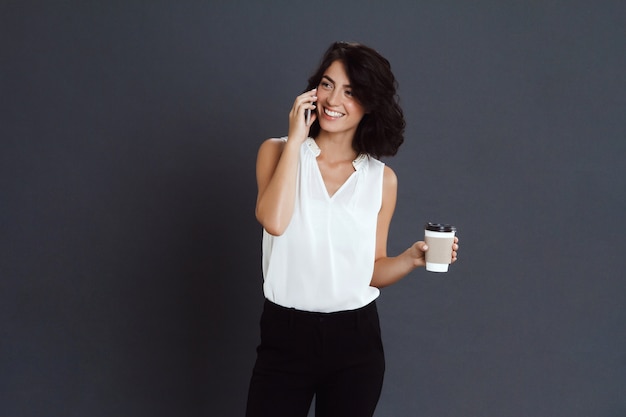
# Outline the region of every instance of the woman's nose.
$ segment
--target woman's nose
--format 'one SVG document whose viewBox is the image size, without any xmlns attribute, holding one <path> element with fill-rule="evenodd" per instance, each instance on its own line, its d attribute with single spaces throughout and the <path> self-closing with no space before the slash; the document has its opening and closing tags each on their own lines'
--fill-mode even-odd
<svg viewBox="0 0 626 417">
<path fill-rule="evenodd" d="M 338 104 L 339 102 L 338 93 L 336 89 L 333 89 L 333 91 L 331 91 L 327 97 L 326 101 L 327 103 L 328 104 L 332 106 Z"/>
</svg>

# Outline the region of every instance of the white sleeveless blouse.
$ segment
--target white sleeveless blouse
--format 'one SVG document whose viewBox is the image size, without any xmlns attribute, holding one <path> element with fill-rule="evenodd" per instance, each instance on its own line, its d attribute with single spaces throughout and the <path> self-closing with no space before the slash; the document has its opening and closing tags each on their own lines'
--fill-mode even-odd
<svg viewBox="0 0 626 417">
<path fill-rule="evenodd" d="M 306 311 L 321 312 L 331 312 L 356 309 L 365 306 L 378 297 L 380 290 L 370 285 L 374 268 L 377 219 L 382 202 L 382 194 L 384 163 L 364 154 L 360 155 L 353 163 L 355 170 L 333 196 L 329 196 L 321 175 L 316 159 L 321 152 L 315 141 L 309 137 L 301 146 L 294 213 L 286 231 L 280 236 L 274 236 L 263 230 L 263 254 L 264 294 L 267 299 L 282 306 Z"/>
</svg>

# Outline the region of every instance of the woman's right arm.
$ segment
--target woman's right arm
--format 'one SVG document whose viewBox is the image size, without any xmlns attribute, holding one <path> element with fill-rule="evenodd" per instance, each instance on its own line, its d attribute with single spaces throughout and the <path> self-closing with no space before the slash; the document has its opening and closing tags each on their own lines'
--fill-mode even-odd
<svg viewBox="0 0 626 417">
<path fill-rule="evenodd" d="M 258 152 L 256 170 L 258 192 L 256 206 L 256 217 L 267 232 L 273 235 L 281 235 L 287 227 L 291 219 L 295 204 L 296 181 L 299 159 L 300 147 L 307 137 L 309 129 L 304 120 L 304 111 L 309 108 L 314 110 L 315 90 L 311 90 L 297 98 L 290 113 L 290 125 L 288 138 L 286 142 L 281 139 L 267 139 L 261 146 Z M 314 112 L 311 118 L 311 122 L 315 120 Z"/>
<path fill-rule="evenodd" d="M 294 141 L 290 143 L 280 139 L 267 139 L 261 146 L 258 153 L 256 170 L 258 191 L 256 206 L 256 217 L 267 232 L 273 235 L 281 235 L 289 224 L 295 203 L 295 196 L 297 169 L 299 157 L 299 146 Z"/>
</svg>

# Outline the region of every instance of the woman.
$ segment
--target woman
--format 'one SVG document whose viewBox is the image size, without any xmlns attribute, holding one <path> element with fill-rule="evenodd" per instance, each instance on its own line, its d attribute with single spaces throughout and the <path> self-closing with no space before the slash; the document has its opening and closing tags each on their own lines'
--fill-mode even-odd
<svg viewBox="0 0 626 417">
<path fill-rule="evenodd" d="M 306 92 L 297 97 L 289 115 L 289 129 L 287 138 L 267 139 L 258 151 L 256 217 L 263 227 L 263 263 L 265 304 L 261 320 L 261 340 L 249 390 L 247 416 L 306 417 L 314 395 L 316 417 L 372 416 L 381 392 L 384 370 L 384 356 L 375 301 L 380 288 L 395 283 L 417 267 L 424 266 L 425 242 L 417 242 L 397 257 L 387 257 L 387 234 L 396 202 L 397 179 L 393 170 L 375 158 L 394 155 L 402 142 L 405 123 L 396 95 L 396 82 L 388 61 L 374 50 L 361 44 L 336 42 L 327 50 L 318 69 L 311 78 Z M 451 250 L 451 261 L 456 261 L 457 238 Z M 308 125 L 306 113 L 311 110 Z"/>
</svg>

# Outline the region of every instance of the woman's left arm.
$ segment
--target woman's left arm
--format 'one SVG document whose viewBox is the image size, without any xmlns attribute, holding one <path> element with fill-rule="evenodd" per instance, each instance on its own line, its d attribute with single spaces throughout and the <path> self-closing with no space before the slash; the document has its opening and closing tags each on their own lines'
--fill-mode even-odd
<svg viewBox="0 0 626 417">
<path fill-rule="evenodd" d="M 397 257 L 387 257 L 387 238 L 392 216 L 395 209 L 397 194 L 397 177 L 390 167 L 385 166 L 383 182 L 383 187 L 382 206 L 378 215 L 376 237 L 376 246 L 374 272 L 372 278 L 371 285 L 380 288 L 394 284 L 400 280 L 416 268 L 421 266 L 425 266 L 425 260 L 424 255 L 427 248 L 425 242 L 421 241 L 416 242 Z M 458 245 L 458 238 L 455 238 L 452 254 L 452 262 L 456 261 Z"/>
</svg>

